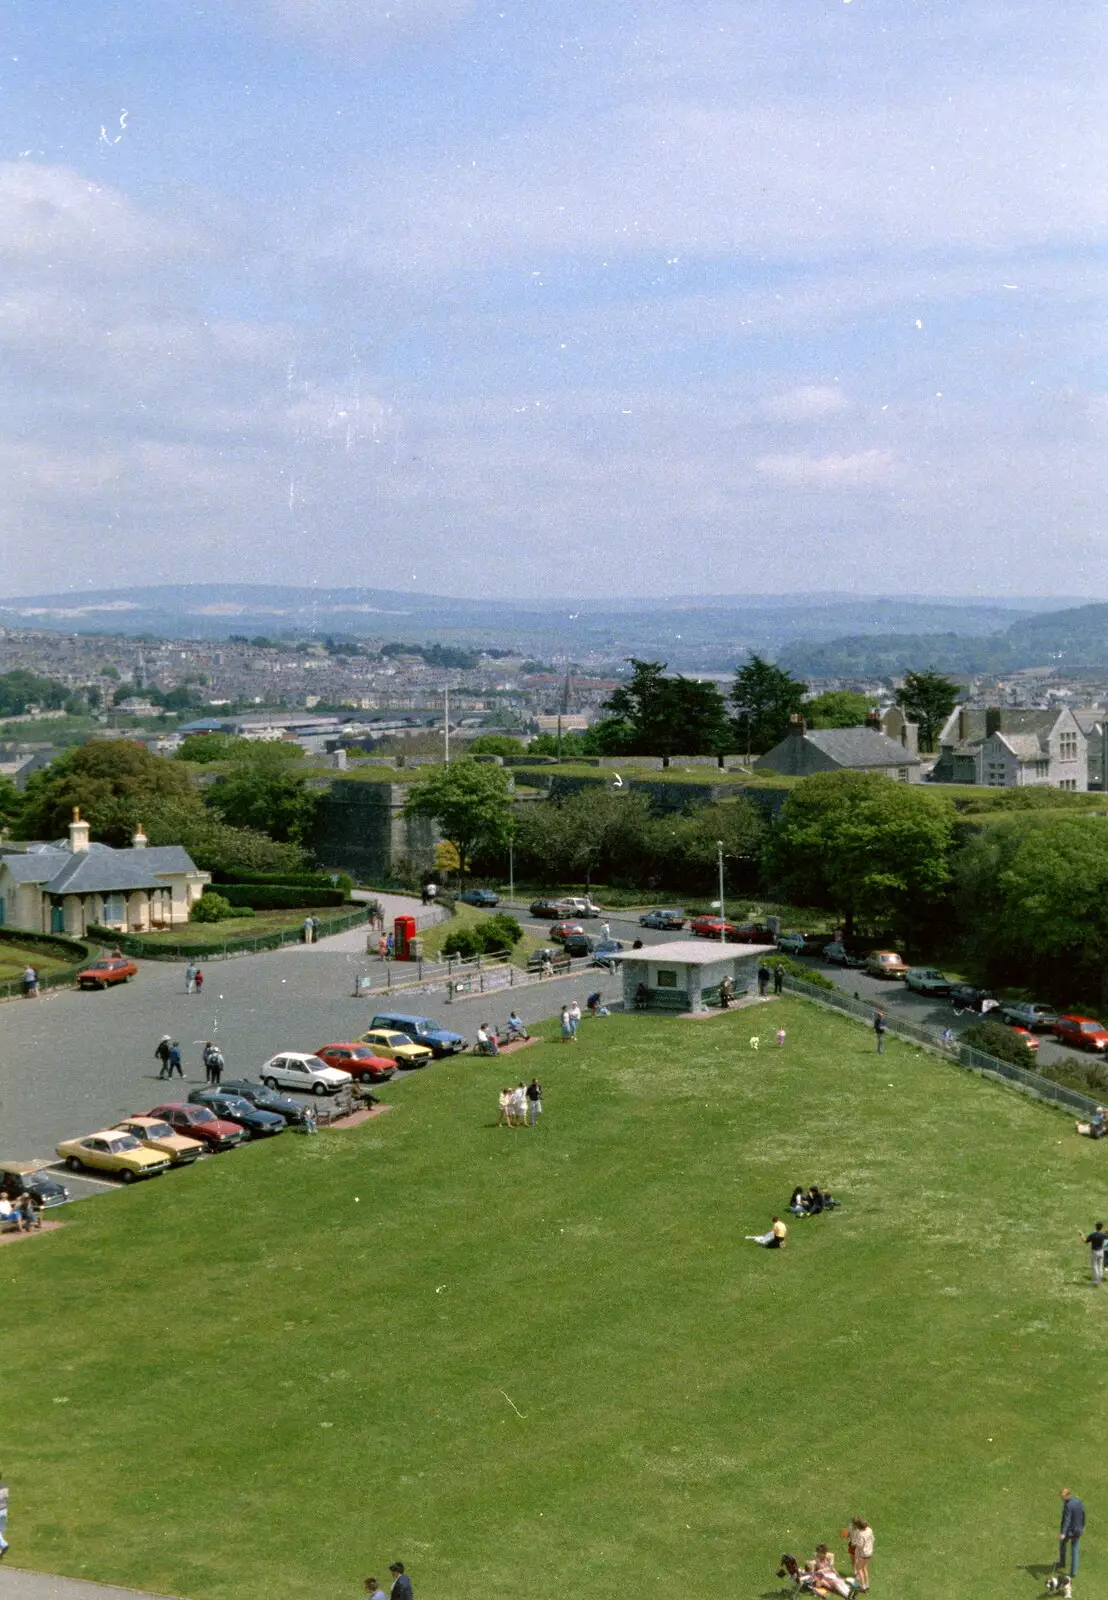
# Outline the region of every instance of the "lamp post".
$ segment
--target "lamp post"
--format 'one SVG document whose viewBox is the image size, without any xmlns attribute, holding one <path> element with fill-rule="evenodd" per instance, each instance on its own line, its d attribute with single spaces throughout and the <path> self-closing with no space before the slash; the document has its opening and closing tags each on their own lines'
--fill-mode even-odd
<svg viewBox="0 0 1108 1600">
<path fill-rule="evenodd" d="M 720 922 L 720 937 L 721 943 L 725 942 L 726 931 L 724 895 L 724 878 L 723 841 L 717 841 L 718 882 L 719 894 Z"/>
<path fill-rule="evenodd" d="M 509 833 L 508 841 L 509 859 L 509 901 L 514 903 L 514 837 L 512 833 Z"/>
</svg>

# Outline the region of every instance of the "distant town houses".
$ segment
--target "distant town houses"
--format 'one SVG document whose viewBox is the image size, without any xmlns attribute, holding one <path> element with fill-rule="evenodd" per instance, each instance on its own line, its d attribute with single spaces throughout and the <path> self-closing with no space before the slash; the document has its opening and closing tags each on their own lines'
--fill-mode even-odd
<svg viewBox="0 0 1108 1600">
<path fill-rule="evenodd" d="M 118 849 L 91 841 L 89 824 L 75 810 L 66 841 L 0 845 L 0 926 L 81 938 L 93 923 L 122 933 L 141 932 L 187 923 L 191 908 L 212 876 L 198 869 L 182 846 L 150 847 L 139 826 L 129 849 Z"/>
<path fill-rule="evenodd" d="M 1038 786 L 1081 792 L 1089 788 L 1088 738 L 1075 713 L 1066 707 L 1028 709 L 1005 707 L 972 708 L 962 705 L 953 710 L 939 735 L 939 754 L 931 774 L 931 782 L 1006 787 Z"/>
</svg>

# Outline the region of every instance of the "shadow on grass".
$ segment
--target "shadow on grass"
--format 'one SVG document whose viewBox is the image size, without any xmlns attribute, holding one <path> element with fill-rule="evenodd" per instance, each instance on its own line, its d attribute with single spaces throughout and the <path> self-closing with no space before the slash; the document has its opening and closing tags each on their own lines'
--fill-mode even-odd
<svg viewBox="0 0 1108 1600">
<path fill-rule="evenodd" d="M 1044 1581 L 1056 1571 L 1054 1564 L 1049 1563 L 1024 1564 L 1016 1569 L 1023 1571 L 1029 1576 Z"/>
</svg>

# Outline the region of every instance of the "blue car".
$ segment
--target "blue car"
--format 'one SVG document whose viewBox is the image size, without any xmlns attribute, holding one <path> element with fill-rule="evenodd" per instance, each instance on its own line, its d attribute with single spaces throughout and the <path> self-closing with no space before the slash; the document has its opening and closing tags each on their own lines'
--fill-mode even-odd
<svg viewBox="0 0 1108 1600">
<path fill-rule="evenodd" d="M 613 959 L 624 949 L 623 944 L 617 940 L 606 940 L 594 943 L 590 965 L 608 970 L 614 970 L 617 964 Z"/>
<path fill-rule="evenodd" d="M 467 1041 L 463 1036 L 444 1028 L 428 1017 L 406 1014 L 389 1013 L 375 1015 L 369 1029 L 386 1029 L 404 1034 L 415 1043 L 429 1048 L 436 1059 L 463 1052 L 467 1047 Z"/>
<path fill-rule="evenodd" d="M 681 930 L 686 922 L 682 911 L 670 909 L 656 909 L 650 911 L 639 918 L 640 925 L 647 928 L 662 930 Z"/>
<path fill-rule="evenodd" d="M 284 1131 L 286 1126 L 286 1118 L 274 1112 L 263 1110 L 244 1098 L 216 1088 L 207 1088 L 190 1092 L 189 1102 L 209 1107 L 218 1118 L 236 1123 L 245 1129 L 251 1139 L 275 1135 Z"/>
<path fill-rule="evenodd" d="M 492 890 L 485 888 L 474 888 L 465 891 L 456 898 L 463 903 L 482 908 L 492 908 L 499 904 L 499 896 Z"/>
</svg>

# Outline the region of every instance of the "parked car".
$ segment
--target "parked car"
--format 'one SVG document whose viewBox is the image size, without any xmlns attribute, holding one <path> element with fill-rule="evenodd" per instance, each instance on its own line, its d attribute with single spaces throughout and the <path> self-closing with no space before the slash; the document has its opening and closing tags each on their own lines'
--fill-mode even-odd
<svg viewBox="0 0 1108 1600">
<path fill-rule="evenodd" d="M 70 1199 L 70 1190 L 46 1170 L 47 1163 L 42 1160 L 4 1162 L 0 1167 L 0 1191 L 10 1200 L 16 1200 L 28 1191 L 38 1197 L 44 1207 L 51 1207 L 64 1203 Z"/>
<path fill-rule="evenodd" d="M 530 915 L 534 918 L 541 918 L 558 919 L 570 914 L 572 910 L 564 901 L 545 898 L 541 898 L 531 903 L 529 909 Z"/>
<path fill-rule="evenodd" d="M 379 1013 L 374 1015 L 370 1026 L 374 1029 L 388 1029 L 405 1034 L 415 1043 L 429 1048 L 436 1059 L 463 1052 L 467 1047 L 467 1041 L 462 1035 L 445 1028 L 429 1017 L 402 1013 Z"/>
<path fill-rule="evenodd" d="M 985 1014 L 997 1008 L 999 1003 L 991 991 L 971 984 L 955 983 L 950 987 L 950 1000 L 955 1011 L 973 1010 Z"/>
<path fill-rule="evenodd" d="M 1108 1031 L 1096 1020 L 1077 1014 L 1066 1014 L 1059 1017 L 1053 1026 L 1053 1032 L 1060 1042 L 1076 1048 L 1089 1050 L 1103 1054 L 1108 1046 Z"/>
<path fill-rule="evenodd" d="M 1029 1051 L 1036 1052 L 1040 1049 L 1040 1039 L 1028 1029 L 1021 1026 L 1013 1026 L 1010 1031 L 1020 1038 Z"/>
<path fill-rule="evenodd" d="M 76 981 L 81 989 L 104 989 L 115 984 L 123 983 L 138 975 L 138 967 L 134 962 L 125 958 L 113 957 L 103 957 L 95 960 L 77 974 Z"/>
<path fill-rule="evenodd" d="M 284 1133 L 286 1125 L 286 1119 L 277 1113 L 259 1108 L 243 1097 L 237 1096 L 221 1087 L 211 1087 L 192 1091 L 189 1096 L 189 1103 L 206 1107 L 220 1119 L 236 1123 L 243 1127 L 251 1138 L 266 1137 Z"/>
<path fill-rule="evenodd" d="M 224 1092 L 239 1096 L 261 1109 L 275 1113 L 283 1117 L 287 1125 L 299 1125 L 305 1122 L 307 1108 L 300 1102 L 251 1080 L 231 1080 L 222 1082 L 220 1086 Z"/>
<path fill-rule="evenodd" d="M 721 931 L 724 938 L 732 938 L 736 932 L 734 925 L 713 915 L 701 915 L 693 918 L 689 924 L 689 931 L 697 937 L 721 939 Z"/>
<path fill-rule="evenodd" d="M 580 897 L 576 896 L 568 896 L 563 899 L 561 904 L 568 908 L 571 914 L 577 917 L 587 919 L 600 917 L 602 913 L 601 908 L 596 905 L 589 896 Z"/>
<path fill-rule="evenodd" d="M 821 954 L 825 960 L 834 965 L 840 965 L 846 968 L 859 968 L 865 965 L 864 960 L 851 954 L 844 943 L 838 940 L 834 940 L 823 946 Z"/>
<path fill-rule="evenodd" d="M 1059 1015 L 1052 1006 L 1029 1002 L 1001 1002 L 1000 1014 L 1004 1021 L 1010 1024 L 1034 1031 L 1052 1031 Z"/>
<path fill-rule="evenodd" d="M 870 976 L 882 978 L 904 978 L 910 969 L 897 952 L 889 950 L 875 950 L 870 952 L 865 959 L 865 972 Z"/>
<path fill-rule="evenodd" d="M 787 932 L 776 937 L 776 945 L 779 950 L 794 955 L 802 955 L 806 953 L 807 947 L 807 936 L 800 932 Z"/>
<path fill-rule="evenodd" d="M 166 1155 L 173 1165 L 187 1165 L 196 1160 L 206 1150 L 203 1141 L 178 1133 L 164 1119 L 146 1116 L 136 1116 L 121 1121 L 117 1126 L 120 1131 L 130 1134 L 147 1148 Z"/>
<path fill-rule="evenodd" d="M 394 1060 L 401 1066 L 409 1068 L 421 1067 L 434 1058 L 430 1046 L 417 1044 L 405 1034 L 396 1030 L 372 1028 L 359 1037 L 359 1042 L 368 1046 L 375 1055 Z"/>
<path fill-rule="evenodd" d="M 561 942 L 564 953 L 572 957 L 582 957 L 590 955 L 593 951 L 598 941 L 582 931 L 568 933 Z"/>
<path fill-rule="evenodd" d="M 147 1149 L 134 1136 L 113 1128 L 61 1143 L 56 1146 L 56 1152 L 73 1172 L 85 1168 L 113 1173 L 126 1183 L 160 1174 L 170 1167 L 170 1158 L 163 1153 Z"/>
<path fill-rule="evenodd" d="M 167 1103 L 154 1108 L 145 1115 L 167 1121 L 174 1130 L 191 1138 L 201 1140 L 211 1151 L 220 1152 L 232 1149 L 243 1143 L 247 1136 L 243 1127 L 236 1122 L 223 1120 L 217 1117 L 211 1108 L 191 1103 Z"/>
<path fill-rule="evenodd" d="M 652 910 L 640 916 L 639 920 L 640 926 L 659 930 L 676 931 L 683 928 L 686 920 L 682 912 L 674 909 L 660 909 Z"/>
<path fill-rule="evenodd" d="M 269 1059 L 259 1071 L 263 1084 L 272 1089 L 285 1088 L 320 1096 L 337 1093 L 351 1084 L 351 1074 L 325 1063 L 317 1056 L 304 1052 L 283 1052 Z"/>
<path fill-rule="evenodd" d="M 495 907 L 499 902 L 499 896 L 492 890 L 485 888 L 473 888 L 465 891 L 456 897 L 462 903 L 478 907 L 487 908 Z"/>
<path fill-rule="evenodd" d="M 592 959 L 590 965 L 607 970 L 614 970 L 618 964 L 614 959 L 624 948 L 622 942 L 617 940 L 601 940 L 596 943 L 592 953 Z"/>
<path fill-rule="evenodd" d="M 369 1046 L 356 1041 L 331 1043 L 318 1048 L 315 1053 L 326 1065 L 335 1067 L 349 1074 L 352 1079 L 364 1083 L 378 1083 L 387 1081 L 396 1075 L 397 1069 L 396 1060 L 375 1055 Z"/>
<path fill-rule="evenodd" d="M 939 970 L 934 968 L 912 967 L 905 973 L 904 980 L 908 989 L 921 994 L 942 995 L 949 995 L 952 985 L 951 980 Z"/>
<path fill-rule="evenodd" d="M 580 922 L 570 921 L 562 921 L 554 924 L 549 931 L 549 938 L 556 943 L 564 944 L 566 938 L 572 935 L 584 935 L 584 930 Z"/>
</svg>

